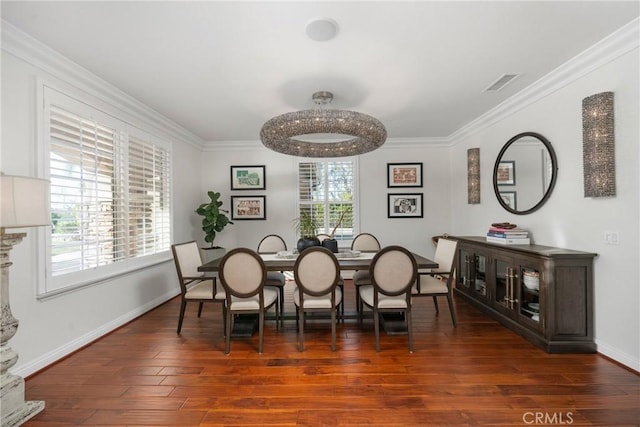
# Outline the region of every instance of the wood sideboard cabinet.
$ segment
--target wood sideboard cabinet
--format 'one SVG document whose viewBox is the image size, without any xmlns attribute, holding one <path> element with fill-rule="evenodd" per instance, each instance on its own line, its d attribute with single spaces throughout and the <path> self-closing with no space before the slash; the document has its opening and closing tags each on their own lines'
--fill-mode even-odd
<svg viewBox="0 0 640 427">
<path fill-rule="evenodd" d="M 487 242 L 484 237 L 467 237 L 447 236 L 458 241 L 456 269 L 455 293 L 488 314 L 535 345 L 550 353 L 591 353 L 597 351 L 593 340 L 593 259 L 597 254 L 539 245 L 505 245 Z"/>
</svg>

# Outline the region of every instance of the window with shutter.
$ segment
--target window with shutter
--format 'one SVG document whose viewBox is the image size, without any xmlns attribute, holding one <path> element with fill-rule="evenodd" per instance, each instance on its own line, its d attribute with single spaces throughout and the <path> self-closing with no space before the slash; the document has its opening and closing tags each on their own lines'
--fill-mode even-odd
<svg viewBox="0 0 640 427">
<path fill-rule="evenodd" d="M 356 160 L 335 160 L 307 161 L 301 160 L 298 164 L 298 208 L 299 214 L 304 212 L 317 219 L 322 226 L 316 233 L 333 234 L 335 239 L 341 241 L 341 246 L 349 246 L 352 239 L 357 232 L 357 197 Z"/>
<path fill-rule="evenodd" d="M 45 86 L 44 97 L 45 155 L 48 159 L 47 173 L 51 183 L 50 198 L 52 225 L 47 241 L 48 251 L 45 284 L 38 286 L 39 295 L 44 295 L 102 280 L 107 277 L 144 265 L 146 257 L 169 252 L 171 237 L 171 158 L 170 145 L 154 138 L 132 125 Z"/>
</svg>

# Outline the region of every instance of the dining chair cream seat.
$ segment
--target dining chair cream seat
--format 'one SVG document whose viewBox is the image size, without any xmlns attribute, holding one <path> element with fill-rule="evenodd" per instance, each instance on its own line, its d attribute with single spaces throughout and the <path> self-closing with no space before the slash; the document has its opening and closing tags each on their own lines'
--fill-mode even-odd
<svg viewBox="0 0 640 427">
<path fill-rule="evenodd" d="M 417 263 L 411 252 L 400 246 L 387 246 L 375 254 L 370 267 L 371 285 L 363 285 L 358 289 L 360 300 L 364 305 L 373 310 L 373 316 L 376 344 L 376 351 L 380 351 L 380 312 L 386 312 L 403 313 L 407 325 L 409 346 L 409 351 L 413 352 L 412 318 L 411 311 L 411 289 L 417 279 Z M 362 312 L 359 312 L 359 319 L 362 323 Z"/>
<path fill-rule="evenodd" d="M 257 248 L 257 253 L 262 254 L 276 254 L 281 251 L 286 251 L 287 247 L 285 241 L 281 236 L 274 234 L 269 234 L 260 241 Z M 282 315 L 284 312 L 284 287 L 286 283 L 286 277 L 283 272 L 273 271 L 267 271 L 267 286 L 272 286 L 278 288 L 279 294 L 278 300 L 279 302 L 279 313 Z M 281 316 L 279 321 L 283 321 Z"/>
<path fill-rule="evenodd" d="M 377 238 L 372 233 L 360 233 L 352 240 L 351 250 L 365 252 L 376 252 L 380 250 L 381 246 Z M 360 286 L 367 285 L 371 285 L 370 275 L 368 270 L 358 270 L 353 273 L 352 279 L 355 289 L 356 305 L 356 309 L 359 314 L 362 310 L 362 303 L 360 299 L 358 290 Z"/>
<path fill-rule="evenodd" d="M 431 296 L 434 302 L 437 315 L 439 311 L 437 296 L 446 296 L 453 324 L 455 328 L 457 324 L 452 292 L 453 282 L 455 275 L 455 261 L 457 245 L 457 241 L 440 237 L 437 243 L 434 261 L 438 263 L 438 268 L 430 270 L 429 272 L 419 272 L 417 281 L 412 291 L 414 297 Z"/>
<path fill-rule="evenodd" d="M 181 292 L 181 301 L 179 318 L 178 322 L 177 333 L 180 335 L 187 303 L 192 302 L 199 302 L 198 313 L 199 318 L 201 315 L 204 303 L 214 302 L 221 304 L 223 313 L 223 323 L 225 320 L 224 305 L 225 297 L 225 293 L 223 289 L 217 290 L 216 278 L 207 276 L 197 270 L 202 263 L 201 253 L 195 240 L 172 245 L 172 252 L 177 273 Z"/>
<path fill-rule="evenodd" d="M 277 318 L 279 316 L 278 295 L 277 288 L 265 286 L 267 274 L 264 262 L 258 253 L 248 248 L 237 248 L 228 252 L 222 259 L 220 263 L 219 278 L 225 290 L 226 316 L 226 344 L 225 355 L 230 353 L 230 341 L 234 315 L 257 313 L 259 321 L 259 340 L 258 353 L 262 353 L 263 347 L 264 323 L 265 311 L 275 305 Z"/>
<path fill-rule="evenodd" d="M 305 312 L 329 312 L 331 317 L 332 351 L 336 350 L 336 321 L 338 306 L 342 305 L 342 290 L 338 285 L 341 280 L 339 263 L 335 255 L 329 249 L 321 247 L 312 247 L 306 249 L 298 256 L 294 265 L 294 274 L 296 285 L 293 296 L 296 309 L 296 316 L 298 323 L 299 350 L 304 351 L 304 336 Z"/>
</svg>

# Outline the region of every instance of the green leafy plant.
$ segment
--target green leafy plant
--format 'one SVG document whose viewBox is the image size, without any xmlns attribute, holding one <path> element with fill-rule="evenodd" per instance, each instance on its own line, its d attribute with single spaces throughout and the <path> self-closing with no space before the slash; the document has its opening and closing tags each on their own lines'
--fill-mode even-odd
<svg viewBox="0 0 640 427">
<path fill-rule="evenodd" d="M 321 226 L 318 219 L 311 216 L 308 212 L 302 211 L 299 217 L 294 219 L 293 221 L 296 232 L 300 238 L 312 238 L 316 236 L 317 229 Z"/>
<path fill-rule="evenodd" d="M 221 209 L 223 202 L 219 200 L 221 194 L 218 192 L 209 191 L 208 194 L 210 202 L 201 204 L 195 211 L 199 215 L 203 216 L 202 223 L 202 228 L 205 233 L 205 242 L 210 243 L 212 248 L 214 247 L 213 243 L 217 233 L 221 232 L 228 225 L 233 223 L 227 216 L 229 210 Z"/>
</svg>

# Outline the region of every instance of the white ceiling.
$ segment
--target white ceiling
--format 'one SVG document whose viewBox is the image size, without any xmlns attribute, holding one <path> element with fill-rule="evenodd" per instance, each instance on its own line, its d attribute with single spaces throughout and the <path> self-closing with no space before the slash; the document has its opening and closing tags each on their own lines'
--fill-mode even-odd
<svg viewBox="0 0 640 427">
<path fill-rule="evenodd" d="M 640 15 L 638 1 L 525 1 L 319 2 L 223 2 L 219 1 L 51 2 L 2 1 L 2 18 L 208 142 L 256 141 L 263 122 L 278 114 L 312 107 L 311 95 L 320 89 L 334 92 L 334 108 L 357 110 L 377 117 L 386 125 L 389 140 L 405 138 L 445 138 Z M 338 36 L 328 42 L 316 42 L 306 37 L 305 26 L 311 19 L 328 16 L 339 24 Z M 505 73 L 521 74 L 501 91 L 488 93 L 483 90 Z"/>
</svg>

